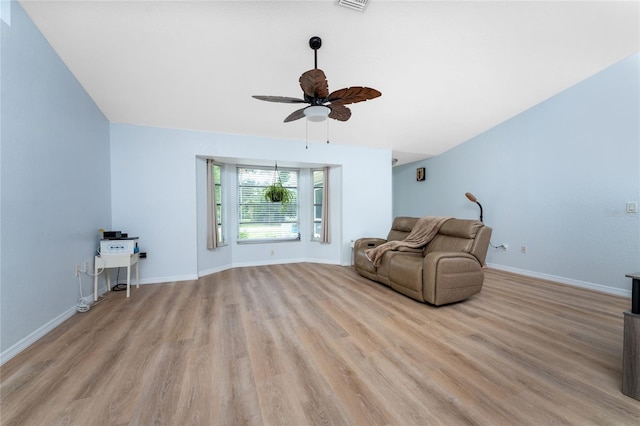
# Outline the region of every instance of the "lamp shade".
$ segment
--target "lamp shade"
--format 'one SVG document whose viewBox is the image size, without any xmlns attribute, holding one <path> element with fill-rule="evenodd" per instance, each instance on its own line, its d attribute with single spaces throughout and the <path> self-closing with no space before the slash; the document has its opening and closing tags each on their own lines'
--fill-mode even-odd
<svg viewBox="0 0 640 426">
<path fill-rule="evenodd" d="M 330 110 L 327 106 L 311 106 L 304 109 L 304 114 L 310 122 L 311 121 L 316 122 L 320 122 L 325 120 L 329 114 Z"/>
<path fill-rule="evenodd" d="M 468 193 L 465 193 L 466 198 L 472 202 L 476 203 L 479 206 L 480 210 L 480 221 L 483 222 L 483 210 L 482 206 L 478 201 L 476 197 L 471 193 L 467 192 Z"/>
</svg>

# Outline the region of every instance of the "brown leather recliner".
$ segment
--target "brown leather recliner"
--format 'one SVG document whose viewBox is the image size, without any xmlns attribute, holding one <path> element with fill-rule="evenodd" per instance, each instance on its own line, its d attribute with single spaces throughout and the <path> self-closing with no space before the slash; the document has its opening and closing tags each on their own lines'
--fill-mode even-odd
<svg viewBox="0 0 640 426">
<path fill-rule="evenodd" d="M 356 270 L 362 276 L 389 286 L 395 290 L 418 301 L 441 305 L 463 300 L 481 291 L 484 278 L 483 270 L 492 230 L 479 221 L 452 218 L 444 222 L 433 239 L 421 249 L 412 249 L 402 248 L 397 251 L 387 251 L 382 258 L 380 265 L 376 268 L 365 256 L 365 250 L 375 247 L 387 241 L 401 241 L 410 233 L 418 218 L 408 217 L 396 217 L 386 240 L 379 238 L 361 238 L 354 242 L 354 262 Z"/>
</svg>

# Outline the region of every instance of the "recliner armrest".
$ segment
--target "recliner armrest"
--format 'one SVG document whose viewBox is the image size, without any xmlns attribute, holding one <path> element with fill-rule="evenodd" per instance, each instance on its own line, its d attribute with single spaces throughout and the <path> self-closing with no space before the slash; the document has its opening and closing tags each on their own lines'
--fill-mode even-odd
<svg viewBox="0 0 640 426">
<path fill-rule="evenodd" d="M 387 240 L 380 238 L 364 237 L 366 238 L 361 238 L 356 240 L 354 244 L 354 252 L 358 252 L 360 250 L 366 250 L 377 246 L 386 242 Z"/>
<path fill-rule="evenodd" d="M 354 242 L 354 251 L 353 249 L 354 264 L 356 271 L 361 275 L 373 280 L 378 280 L 377 275 L 377 269 L 367 257 L 365 251 L 368 249 L 373 248 L 385 242 L 385 239 L 377 238 L 360 238 Z"/>
<path fill-rule="evenodd" d="M 472 267 L 476 266 L 481 269 L 481 265 L 476 257 L 468 253 L 460 252 L 433 252 L 425 255 L 424 265 L 425 269 L 430 268 L 436 267 L 439 261 L 443 259 L 447 259 L 455 262 L 458 258 L 462 263 L 459 265 L 464 268 L 463 264 L 467 267 Z M 471 261 L 473 263 L 471 265 L 467 264 L 467 261 Z"/>
</svg>

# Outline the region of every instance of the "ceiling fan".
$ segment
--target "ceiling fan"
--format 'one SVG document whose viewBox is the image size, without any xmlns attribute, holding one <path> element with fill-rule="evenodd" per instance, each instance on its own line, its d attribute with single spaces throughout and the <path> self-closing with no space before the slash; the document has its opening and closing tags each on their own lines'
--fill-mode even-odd
<svg viewBox="0 0 640 426">
<path fill-rule="evenodd" d="M 309 40 L 309 45 L 314 51 L 314 69 L 304 72 L 298 79 L 304 95 L 303 99 L 291 97 L 254 95 L 253 98 L 271 102 L 296 104 L 305 103 L 310 105 L 295 111 L 285 118 L 283 122 L 290 122 L 306 116 L 310 121 L 323 121 L 327 117 L 340 121 L 347 121 L 351 115 L 351 110 L 344 105 L 365 101 L 381 96 L 381 92 L 373 88 L 358 86 L 354 86 L 337 90 L 329 94 L 328 83 L 323 71 L 317 68 L 317 50 L 322 46 L 321 37 L 315 36 Z"/>
</svg>

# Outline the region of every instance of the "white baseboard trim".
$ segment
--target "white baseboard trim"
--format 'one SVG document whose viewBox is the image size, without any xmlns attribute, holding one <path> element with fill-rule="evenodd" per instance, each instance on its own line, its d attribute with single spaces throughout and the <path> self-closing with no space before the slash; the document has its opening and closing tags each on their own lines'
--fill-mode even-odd
<svg viewBox="0 0 640 426">
<path fill-rule="evenodd" d="M 185 281 L 196 280 L 200 277 L 197 275 L 186 275 L 182 276 L 173 276 L 158 278 L 152 278 L 140 279 L 139 283 L 140 285 L 155 284 L 159 284 L 180 281 Z M 107 289 L 106 285 L 98 288 L 98 295 L 104 295 L 107 293 Z M 135 289 L 135 280 L 133 277 L 130 284 L 132 289 Z M 93 294 L 84 298 L 90 300 L 92 303 L 93 299 Z M 112 286 L 116 284 L 115 282 L 112 282 Z"/>
<path fill-rule="evenodd" d="M 334 261 L 329 261 L 325 259 L 288 259 L 286 260 L 277 261 L 261 262 L 247 262 L 230 264 L 208 269 L 198 272 L 198 277 L 202 277 L 227 270 L 233 268 L 274 265 L 275 264 L 285 264 L 306 262 L 309 263 L 315 263 L 326 264 L 341 265 L 340 262 Z M 348 266 L 347 264 L 342 266 Z"/>
<path fill-rule="evenodd" d="M 236 267 L 244 267 L 261 266 L 265 266 L 279 264 L 285 264 L 296 263 L 307 262 L 307 259 L 286 259 L 282 260 L 271 260 L 256 262 L 249 262 L 233 263 L 231 267 L 235 268 Z"/>
<path fill-rule="evenodd" d="M 198 272 L 198 277 L 202 277 L 227 270 L 232 268 L 232 265 L 228 264 L 230 265 L 225 265 L 218 267 L 212 268 Z"/>
<path fill-rule="evenodd" d="M 487 263 L 487 267 L 494 269 L 526 276 L 536 278 L 547 280 L 601 292 L 614 295 L 626 297 L 631 297 L 631 290 L 621 289 L 594 283 L 587 282 L 579 280 L 537 272 L 501 265 L 497 264 Z"/>
<path fill-rule="evenodd" d="M 332 265 L 337 265 L 344 266 L 346 265 L 342 265 L 340 261 L 335 261 L 324 259 L 307 259 L 303 261 L 309 263 L 325 264 Z"/>
<path fill-rule="evenodd" d="M 1 353 L 0 354 L 0 366 L 5 364 L 8 361 L 26 349 L 31 345 L 71 317 L 77 312 L 75 304 L 74 306 L 68 309 L 33 332 L 13 345 L 9 348 Z"/>
<path fill-rule="evenodd" d="M 140 285 L 166 283 L 180 281 L 189 281 L 198 279 L 198 274 L 188 274 L 190 275 L 172 276 L 168 276 L 153 278 L 146 278 L 140 280 Z M 132 279 L 131 287 L 135 287 L 135 280 Z"/>
</svg>

